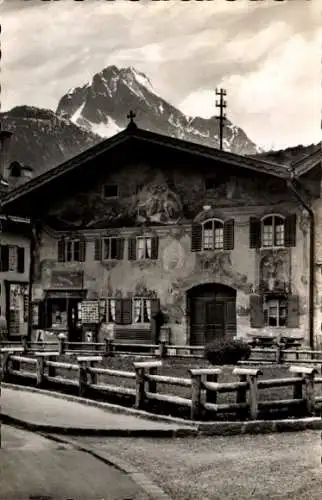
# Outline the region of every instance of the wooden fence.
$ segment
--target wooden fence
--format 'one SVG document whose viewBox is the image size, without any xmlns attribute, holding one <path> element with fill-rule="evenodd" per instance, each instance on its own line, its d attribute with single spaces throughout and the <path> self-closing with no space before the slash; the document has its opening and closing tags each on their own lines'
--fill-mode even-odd
<svg viewBox="0 0 322 500">
<path fill-rule="evenodd" d="M 236 367 L 232 370 L 237 381 L 222 383 L 218 381 L 222 372 L 221 368 L 194 368 L 189 370 L 190 378 L 184 378 L 159 375 L 158 371 L 163 365 L 161 360 L 133 362 L 133 371 L 112 370 L 97 365 L 104 360 L 102 356 L 79 355 L 75 364 L 59 361 L 59 352 L 35 352 L 30 356 L 17 352 L 13 353 L 8 350 L 2 352 L 1 372 L 3 381 L 10 381 L 18 379 L 33 379 L 37 387 L 46 387 L 47 383 L 76 387 L 80 396 L 88 395 L 92 390 L 100 395 L 131 396 L 134 407 L 138 409 L 149 409 L 149 403 L 156 401 L 190 409 L 190 418 L 195 421 L 205 418 L 216 420 L 222 414 L 229 414 L 240 420 L 247 419 L 255 420 L 261 417 L 261 413 L 278 409 L 290 412 L 295 411 L 303 416 L 310 416 L 321 410 L 322 396 L 316 395 L 316 388 L 322 381 L 315 367 L 301 366 L 291 366 L 289 370 L 292 376 L 284 378 L 264 380 L 259 377 L 263 374 L 259 368 Z M 261 389 L 293 386 L 293 398 L 264 401 L 259 396 Z M 182 397 L 169 393 L 158 392 L 158 384 L 190 388 L 190 397 Z M 109 378 L 130 379 L 134 382 L 132 387 L 125 387 L 116 383 L 105 383 Z M 234 396 L 235 402 L 225 403 L 217 403 L 218 394 L 231 392 Z M 69 372 L 69 377 L 61 377 L 56 371 L 62 369 Z M 99 375 L 105 375 L 104 383 L 99 380 Z"/>
<path fill-rule="evenodd" d="M 149 344 L 119 343 L 106 339 L 104 343 L 86 342 L 70 342 L 61 337 L 55 342 L 25 342 L 12 342 L 4 341 L 0 342 L 0 350 L 13 349 L 21 350 L 25 353 L 31 353 L 35 351 L 51 351 L 55 350 L 62 354 L 82 354 L 111 356 L 118 355 L 122 356 L 133 355 L 137 355 L 155 358 L 156 357 L 163 359 L 169 357 L 185 359 L 195 358 L 200 359 L 204 359 L 204 346 L 174 345 L 170 345 L 163 342 L 159 344 Z M 276 342 L 272 347 L 253 347 L 251 350 L 251 357 L 246 361 L 239 363 L 243 365 L 261 365 L 277 363 L 278 364 L 298 362 L 302 364 L 307 364 L 322 363 L 322 351 L 299 348 L 286 347 L 284 343 Z"/>
</svg>

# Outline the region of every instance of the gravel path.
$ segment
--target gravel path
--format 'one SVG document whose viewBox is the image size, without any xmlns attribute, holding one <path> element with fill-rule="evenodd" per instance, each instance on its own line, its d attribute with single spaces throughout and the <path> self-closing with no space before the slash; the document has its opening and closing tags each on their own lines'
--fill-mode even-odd
<svg viewBox="0 0 322 500">
<path fill-rule="evenodd" d="M 304 431 L 306 432 L 250 436 L 242 436 L 199 438 L 190 438 L 170 440 L 114 438 L 78 438 L 78 441 L 95 446 L 129 462 L 146 474 L 175 500 L 249 500 L 279 499 L 288 500 L 322 500 L 321 433 L 317 431 Z"/>
</svg>

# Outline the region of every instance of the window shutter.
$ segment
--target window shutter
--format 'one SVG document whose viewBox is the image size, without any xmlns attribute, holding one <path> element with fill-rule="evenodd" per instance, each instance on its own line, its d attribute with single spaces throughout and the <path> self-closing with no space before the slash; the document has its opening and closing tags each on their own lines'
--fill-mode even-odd
<svg viewBox="0 0 322 500">
<path fill-rule="evenodd" d="M 151 249 L 151 259 L 155 259 L 156 260 L 158 259 L 158 255 L 159 239 L 158 237 L 154 237 L 152 238 Z"/>
<path fill-rule="evenodd" d="M 254 328 L 262 328 L 264 325 L 264 319 L 263 302 L 263 298 L 261 295 L 255 294 L 251 294 L 250 297 L 250 319 L 251 327 Z"/>
<path fill-rule="evenodd" d="M 22 247 L 18 247 L 17 250 L 17 269 L 18 273 L 24 273 L 25 269 L 25 249 Z"/>
<path fill-rule="evenodd" d="M 7 245 L 1 245 L 0 250 L 0 270 L 3 272 L 7 272 L 9 269 L 9 246 Z"/>
<path fill-rule="evenodd" d="M 154 298 L 152 299 L 151 300 L 151 318 L 153 318 L 160 310 L 160 300 L 158 298 Z"/>
<path fill-rule="evenodd" d="M 96 238 L 94 242 L 94 260 L 96 261 L 100 261 L 102 258 L 102 241 L 100 238 Z"/>
<path fill-rule="evenodd" d="M 118 238 L 117 241 L 117 258 L 118 260 L 122 260 L 124 257 L 124 238 Z"/>
<path fill-rule="evenodd" d="M 200 224 L 192 224 L 191 235 L 191 250 L 192 252 L 196 252 L 201 251 L 202 245 L 202 225 Z"/>
<path fill-rule="evenodd" d="M 83 238 L 81 238 L 79 244 L 79 260 L 80 262 L 84 262 L 86 259 L 86 240 Z"/>
<path fill-rule="evenodd" d="M 224 224 L 224 249 L 226 250 L 230 250 L 234 249 L 234 219 L 228 219 Z"/>
<path fill-rule="evenodd" d="M 58 242 L 58 262 L 64 262 L 65 260 L 65 241 L 64 239 L 60 239 Z"/>
<path fill-rule="evenodd" d="M 7 270 L 17 272 L 17 256 L 18 258 L 17 251 L 18 247 L 16 246 L 9 245 L 8 250 L 8 263 L 9 269 Z"/>
<path fill-rule="evenodd" d="M 128 241 L 129 246 L 128 249 L 128 259 L 131 260 L 136 260 L 136 238 L 130 238 Z"/>
<path fill-rule="evenodd" d="M 249 228 L 250 234 L 249 232 L 250 238 L 250 248 L 260 248 L 261 244 L 261 222 L 258 218 L 251 217 L 249 221 Z"/>
<path fill-rule="evenodd" d="M 286 217 L 285 222 L 285 246 L 290 247 L 295 247 L 296 245 L 296 229 L 297 219 L 296 214 L 291 214 Z"/>
<path fill-rule="evenodd" d="M 122 299 L 122 323 L 125 324 L 131 324 L 132 322 L 132 300 L 127 298 L 126 299 Z"/>
<path fill-rule="evenodd" d="M 287 323 L 287 327 L 292 328 L 299 328 L 299 296 L 297 295 L 290 295 L 288 298 L 288 312 Z"/>
<path fill-rule="evenodd" d="M 120 299 L 115 299 L 115 323 L 117 324 L 121 324 L 122 322 L 122 300 Z"/>
</svg>

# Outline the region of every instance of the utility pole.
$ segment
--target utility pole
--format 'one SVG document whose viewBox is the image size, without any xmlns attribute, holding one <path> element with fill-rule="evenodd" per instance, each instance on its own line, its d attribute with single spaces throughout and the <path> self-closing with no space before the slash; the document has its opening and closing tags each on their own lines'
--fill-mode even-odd
<svg viewBox="0 0 322 500">
<path fill-rule="evenodd" d="M 219 101 L 216 101 L 216 105 L 220 110 L 219 116 L 215 116 L 219 121 L 219 128 L 220 146 L 220 150 L 223 150 L 223 140 L 224 122 L 226 119 L 226 115 L 223 110 L 227 107 L 227 101 L 223 99 L 225 98 L 223 97 L 227 95 L 227 93 L 225 89 L 216 89 L 216 96 L 219 96 Z"/>
</svg>

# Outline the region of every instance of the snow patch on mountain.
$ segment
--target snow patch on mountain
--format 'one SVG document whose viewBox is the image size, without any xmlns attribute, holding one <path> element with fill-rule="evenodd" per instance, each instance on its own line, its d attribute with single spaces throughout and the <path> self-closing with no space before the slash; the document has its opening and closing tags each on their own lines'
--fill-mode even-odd
<svg viewBox="0 0 322 500">
<path fill-rule="evenodd" d="M 93 124 L 91 128 L 93 133 L 98 135 L 103 138 L 108 138 L 113 136 L 120 132 L 123 128 L 119 127 L 113 119 L 109 118 L 107 122 L 102 122 L 98 124 Z"/>
</svg>

